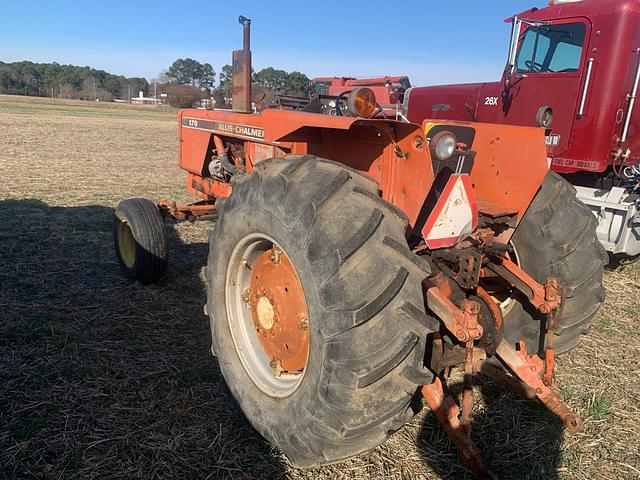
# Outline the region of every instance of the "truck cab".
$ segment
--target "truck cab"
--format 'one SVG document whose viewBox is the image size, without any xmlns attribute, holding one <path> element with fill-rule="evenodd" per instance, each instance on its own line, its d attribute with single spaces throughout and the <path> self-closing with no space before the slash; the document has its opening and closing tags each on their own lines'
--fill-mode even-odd
<svg viewBox="0 0 640 480">
<path fill-rule="evenodd" d="M 411 122 L 420 122 L 426 119 L 449 119 L 545 127 L 549 162 L 552 169 L 566 176 L 577 188 L 579 198 L 589 205 L 599 220 L 599 237 L 605 248 L 613 254 L 640 255 L 640 220 L 637 190 L 640 178 L 640 108 L 635 100 L 640 79 L 640 0 L 585 0 L 572 2 L 552 0 L 546 8 L 532 8 L 505 20 L 513 26 L 506 68 L 497 82 L 410 88 L 404 95 L 404 113 Z"/>
</svg>

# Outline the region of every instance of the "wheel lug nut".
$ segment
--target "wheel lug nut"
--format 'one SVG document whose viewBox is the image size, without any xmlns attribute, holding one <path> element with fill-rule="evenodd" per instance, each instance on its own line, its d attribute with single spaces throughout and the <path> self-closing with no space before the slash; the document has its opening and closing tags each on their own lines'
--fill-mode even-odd
<svg viewBox="0 0 640 480">
<path fill-rule="evenodd" d="M 250 301 L 251 292 L 249 288 L 245 288 L 242 292 L 241 297 L 243 302 L 248 304 Z"/>
<path fill-rule="evenodd" d="M 280 262 L 282 251 L 274 245 L 272 249 L 272 253 L 270 259 L 272 263 L 277 264 Z"/>
<path fill-rule="evenodd" d="M 270 366 L 274 371 L 274 376 L 279 378 L 282 374 L 283 370 L 281 361 L 278 359 L 272 359 L 269 364 Z"/>
</svg>

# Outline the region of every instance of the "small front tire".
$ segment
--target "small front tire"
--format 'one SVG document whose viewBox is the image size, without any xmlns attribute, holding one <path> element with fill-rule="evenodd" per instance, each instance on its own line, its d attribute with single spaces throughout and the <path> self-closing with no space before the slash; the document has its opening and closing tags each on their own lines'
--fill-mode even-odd
<svg viewBox="0 0 640 480">
<path fill-rule="evenodd" d="M 114 239 L 116 254 L 121 270 L 125 277 L 145 284 L 156 283 L 163 275 L 166 269 L 167 259 L 167 241 L 163 218 L 155 204 L 148 199 L 140 198 L 132 198 L 121 201 L 114 212 Z"/>
</svg>

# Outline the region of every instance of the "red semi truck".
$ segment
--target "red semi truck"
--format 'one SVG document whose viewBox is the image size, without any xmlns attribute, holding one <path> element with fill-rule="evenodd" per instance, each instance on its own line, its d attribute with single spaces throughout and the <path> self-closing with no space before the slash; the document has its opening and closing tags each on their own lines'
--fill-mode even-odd
<svg viewBox="0 0 640 480">
<path fill-rule="evenodd" d="M 419 123 L 425 119 L 443 119 L 545 127 L 547 131 L 548 158 L 552 169 L 566 176 L 576 187 L 580 199 L 589 206 L 598 219 L 598 238 L 612 255 L 640 255 L 640 107 L 636 101 L 640 79 L 640 0 L 593 0 L 571 1 L 551 0 L 546 8 L 532 8 L 506 20 L 513 25 L 507 64 L 501 80 L 496 82 L 409 88 L 404 94 L 403 113 L 409 121 Z"/>
</svg>

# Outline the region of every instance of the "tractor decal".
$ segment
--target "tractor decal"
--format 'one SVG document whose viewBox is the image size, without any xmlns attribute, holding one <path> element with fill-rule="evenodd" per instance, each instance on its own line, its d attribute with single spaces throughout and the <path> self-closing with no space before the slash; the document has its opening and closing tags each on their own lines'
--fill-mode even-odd
<svg viewBox="0 0 640 480">
<path fill-rule="evenodd" d="M 264 139 L 264 129 L 255 126 L 208 120 L 204 120 L 199 118 L 194 118 L 184 117 L 182 120 L 182 126 L 185 128 L 224 133 L 229 133 L 240 136 L 256 139 Z"/>
</svg>

